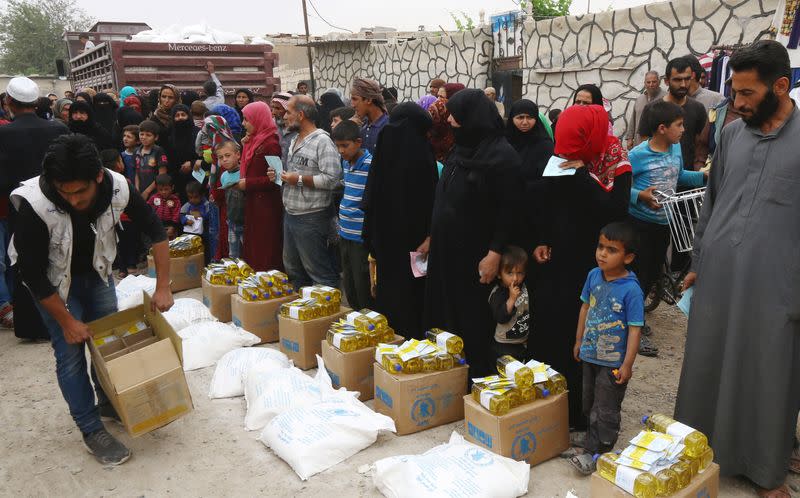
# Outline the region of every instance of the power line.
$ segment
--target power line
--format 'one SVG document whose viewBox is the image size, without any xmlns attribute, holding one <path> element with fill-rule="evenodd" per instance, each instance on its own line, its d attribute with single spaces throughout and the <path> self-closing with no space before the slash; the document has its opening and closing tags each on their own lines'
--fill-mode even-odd
<svg viewBox="0 0 800 498">
<path fill-rule="evenodd" d="M 346 28 L 339 27 L 332 24 L 325 19 L 319 12 L 316 7 L 311 0 L 308 0 L 308 2 L 312 8 L 319 18 L 321 20 L 326 24 L 335 29 L 343 31 L 347 31 L 351 33 L 355 33 L 353 31 Z"/>
</svg>

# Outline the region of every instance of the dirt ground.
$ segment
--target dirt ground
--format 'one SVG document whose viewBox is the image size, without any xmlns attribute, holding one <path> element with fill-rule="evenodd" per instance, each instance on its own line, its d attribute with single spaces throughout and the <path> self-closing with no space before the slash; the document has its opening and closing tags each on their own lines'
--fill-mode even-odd
<svg viewBox="0 0 800 498">
<path fill-rule="evenodd" d="M 0 496 L 255 496 L 380 496 L 369 473 L 358 473 L 359 468 L 387 456 L 420 453 L 447 441 L 452 430 L 464 434 L 463 421 L 402 437 L 382 433 L 374 445 L 305 482 L 301 481 L 289 466 L 257 440 L 258 433 L 244 431 L 245 399 L 210 400 L 207 394 L 214 367 L 186 373 L 195 406 L 193 413 L 165 427 L 138 438 L 130 438 L 119 425 L 109 423 L 109 429 L 134 451 L 132 459 L 121 467 L 103 468 L 83 448 L 79 432 L 71 420 L 56 381 L 53 355 L 49 343 L 21 343 L 9 330 L 0 331 Z M 640 430 L 639 421 L 642 415 L 657 412 L 669 413 L 673 410 L 683 352 L 686 322 L 679 310 L 663 305 L 650 316 L 654 343 L 662 349 L 659 358 L 638 357 L 623 408 L 623 432 L 619 440 L 621 446 Z M 578 476 L 565 461 L 557 458 L 532 468 L 528 497 L 564 497 L 570 489 L 580 498 L 589 498 L 589 480 Z M 731 498 L 754 496 L 754 490 L 745 480 L 724 478 L 721 483 L 720 497 Z M 179 293 L 178 297 L 201 298 L 198 290 Z M 800 480 L 792 476 L 789 483 L 796 487 Z"/>
</svg>

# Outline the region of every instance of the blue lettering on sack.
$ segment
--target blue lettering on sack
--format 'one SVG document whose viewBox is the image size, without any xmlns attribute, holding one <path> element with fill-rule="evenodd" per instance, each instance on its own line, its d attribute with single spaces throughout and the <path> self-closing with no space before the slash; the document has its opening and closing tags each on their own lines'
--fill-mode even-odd
<svg viewBox="0 0 800 498">
<path fill-rule="evenodd" d="M 191 277 L 195 277 L 199 276 L 198 264 L 194 263 L 188 263 L 185 267 L 185 272 L 186 276 Z"/>
<path fill-rule="evenodd" d="M 480 429 L 471 422 L 468 422 L 468 432 L 471 437 L 481 444 L 491 449 L 493 444 L 492 437 Z"/>
<path fill-rule="evenodd" d="M 473 447 L 468 449 L 465 453 L 465 457 L 477 466 L 482 467 L 490 465 L 493 463 L 494 459 L 492 455 L 477 447 Z"/>
<path fill-rule="evenodd" d="M 383 402 L 387 407 L 392 408 L 393 406 L 393 400 L 391 396 L 386 392 L 376 385 L 375 388 L 375 398 Z"/>
<path fill-rule="evenodd" d="M 536 451 L 537 443 L 535 435 L 530 432 L 526 432 L 515 437 L 512 444 L 512 458 L 516 460 L 524 460 Z"/>
<path fill-rule="evenodd" d="M 232 322 L 233 320 L 233 324 L 238 327 L 242 327 L 242 323 L 240 319 L 238 317 L 234 316 Z"/>
<path fill-rule="evenodd" d="M 436 414 L 436 405 L 434 400 L 430 397 L 427 396 L 422 398 L 417 399 L 413 405 L 410 414 L 413 421 L 416 422 L 417 426 L 422 426 L 430 424 L 430 419 Z"/>
<path fill-rule="evenodd" d="M 299 352 L 300 348 L 299 347 L 299 343 L 284 338 L 281 341 L 282 346 L 288 351 L 291 352 Z"/>
<path fill-rule="evenodd" d="M 330 370 L 330 369 L 326 368 L 327 371 L 331 379 L 334 388 L 336 388 L 340 387 L 340 381 L 339 376 Z"/>
</svg>

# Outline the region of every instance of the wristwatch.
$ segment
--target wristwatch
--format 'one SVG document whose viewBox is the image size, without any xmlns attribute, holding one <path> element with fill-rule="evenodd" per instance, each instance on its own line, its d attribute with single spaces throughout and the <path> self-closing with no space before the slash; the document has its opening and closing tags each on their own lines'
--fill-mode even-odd
<svg viewBox="0 0 800 498">
<path fill-rule="evenodd" d="M 303 179 L 302 175 L 298 175 L 298 179 L 296 185 L 296 186 L 301 187 L 303 187 Z"/>
</svg>

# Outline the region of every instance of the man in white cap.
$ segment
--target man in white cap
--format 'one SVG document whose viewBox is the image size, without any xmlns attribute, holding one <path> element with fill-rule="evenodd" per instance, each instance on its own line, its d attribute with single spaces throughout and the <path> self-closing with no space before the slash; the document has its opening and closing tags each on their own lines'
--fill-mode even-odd
<svg viewBox="0 0 800 498">
<path fill-rule="evenodd" d="M 24 286 L 18 285 L 11 290 L 6 282 L 6 252 L 11 235 L 14 230 L 14 211 L 9 209 L 9 195 L 21 182 L 40 175 L 44 156 L 51 142 L 58 136 L 69 133 L 68 128 L 60 122 L 41 119 L 35 113 L 36 102 L 40 95 L 38 85 L 27 77 L 14 77 L 9 83 L 6 90 L 5 103 L 9 109 L 14 121 L 4 126 L 0 126 L 0 318 L 4 327 L 14 327 L 17 337 L 28 339 L 49 339 L 49 335 L 28 291 Z"/>
</svg>

